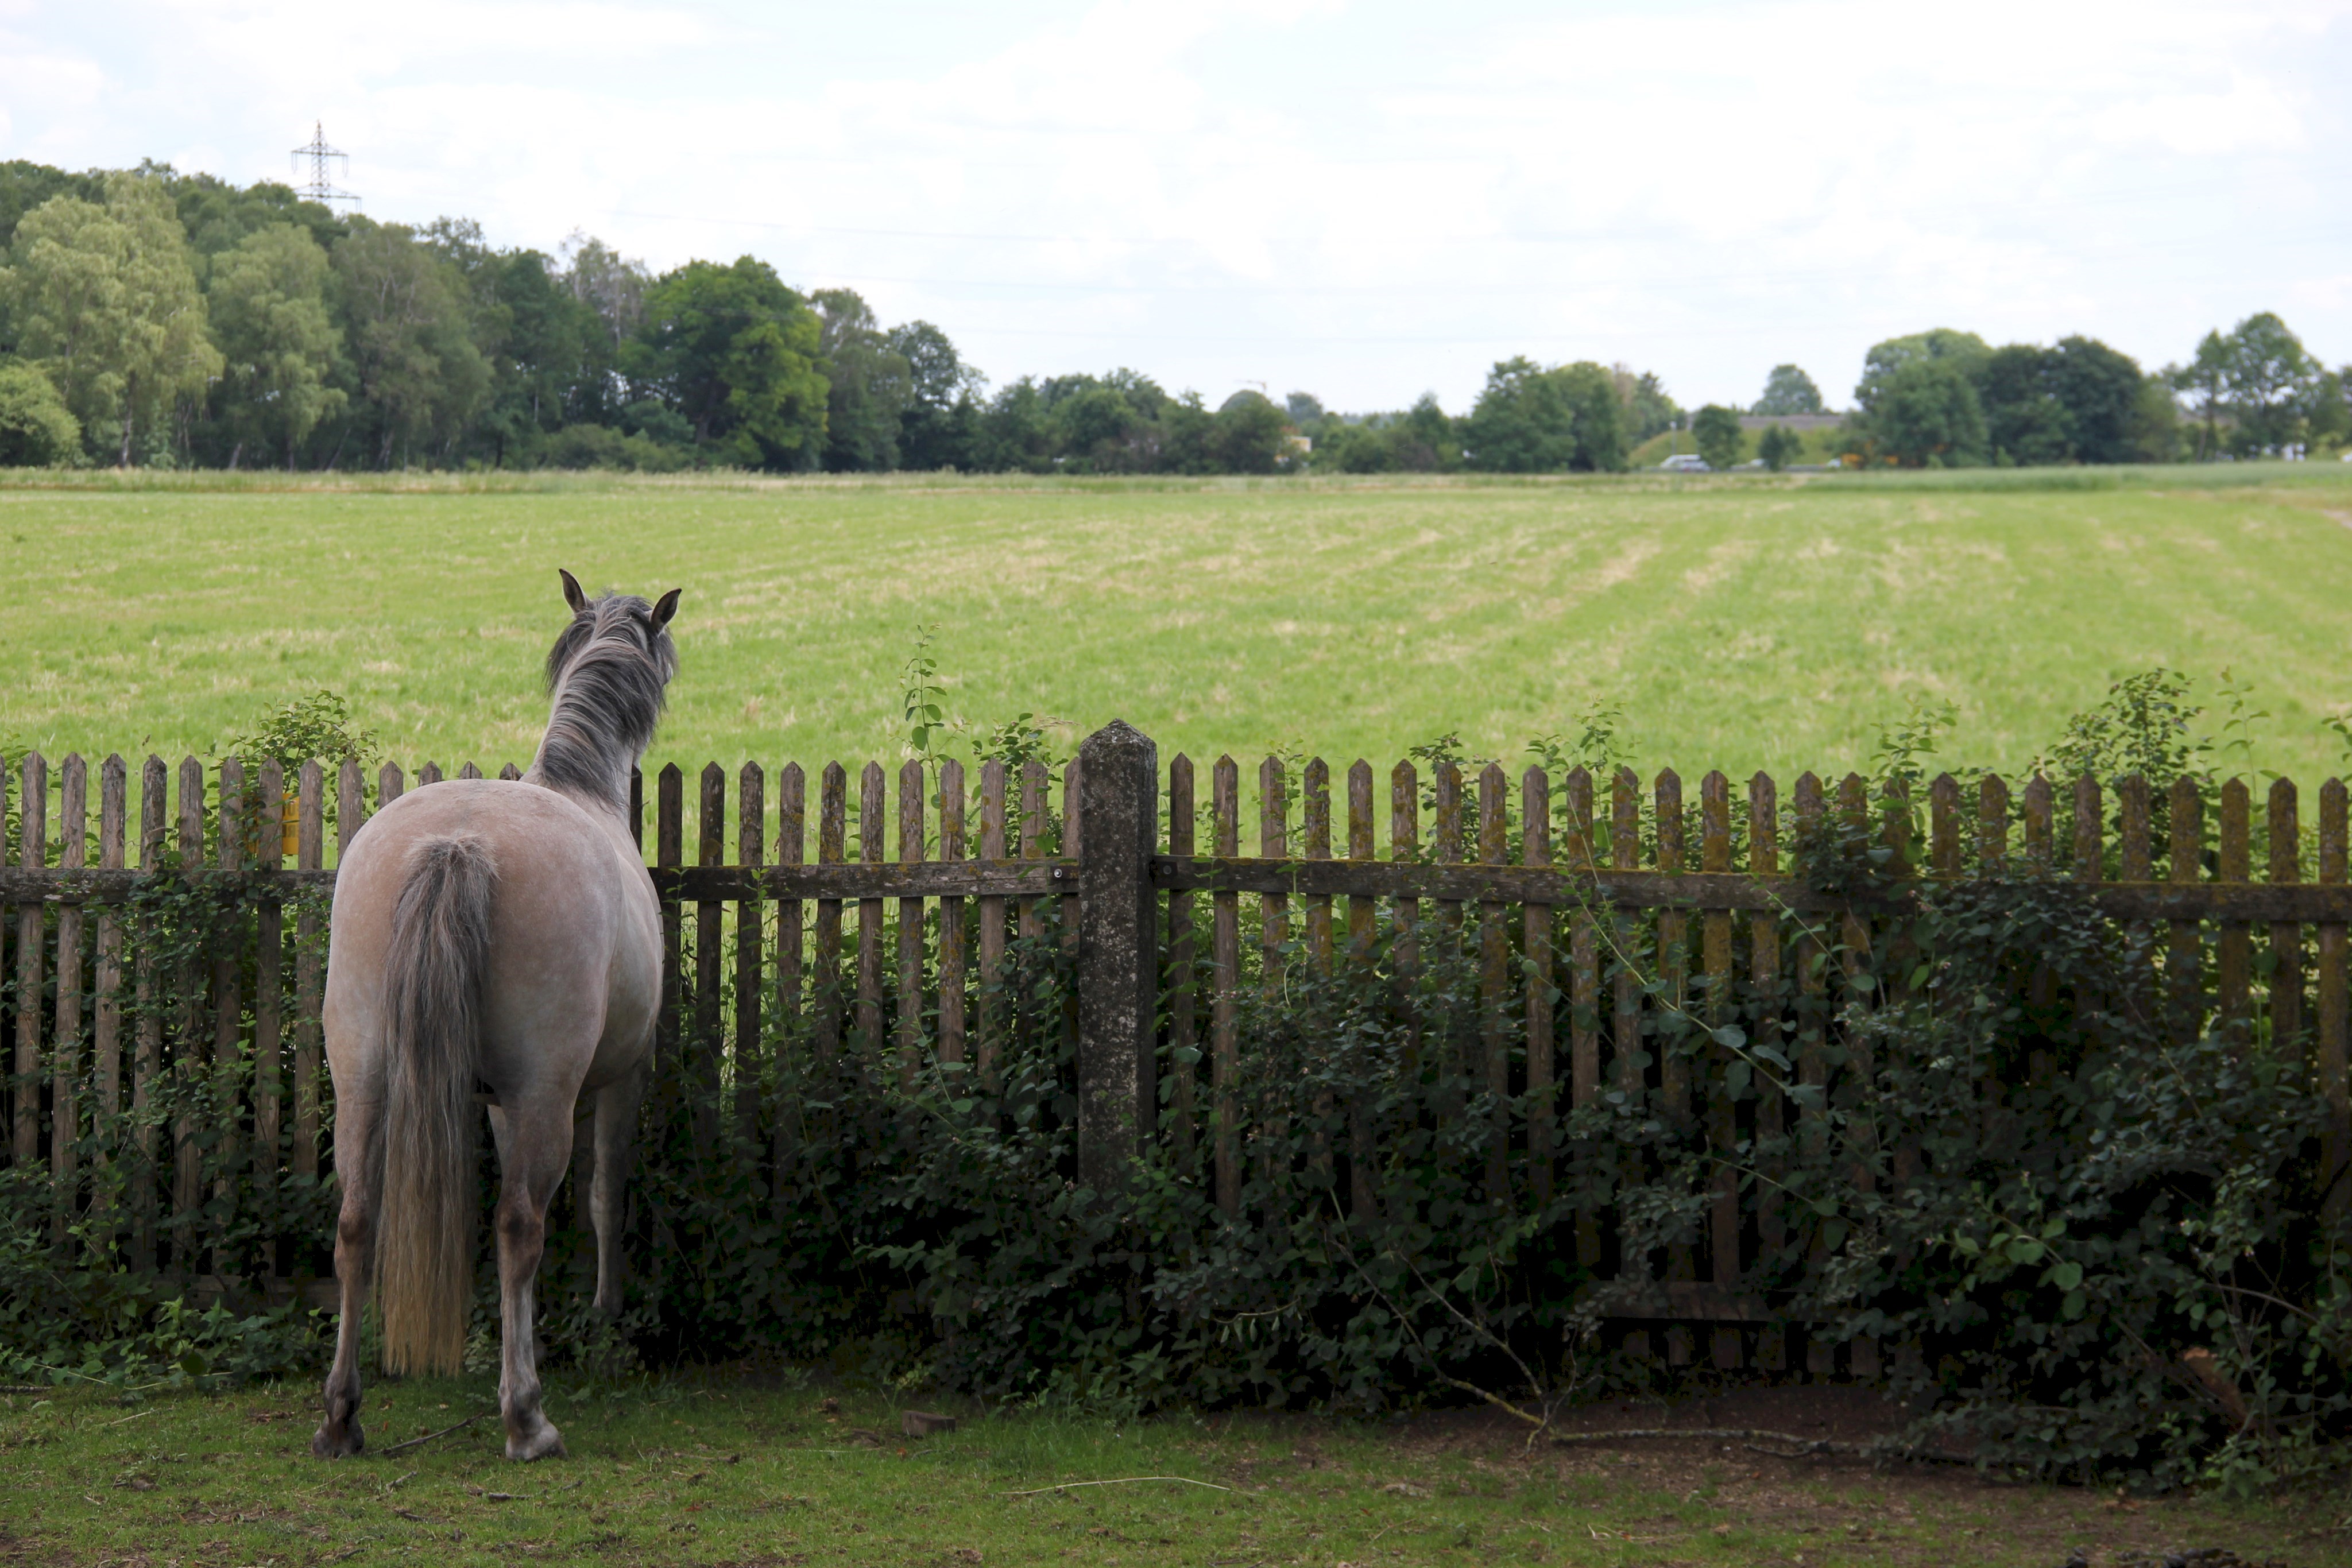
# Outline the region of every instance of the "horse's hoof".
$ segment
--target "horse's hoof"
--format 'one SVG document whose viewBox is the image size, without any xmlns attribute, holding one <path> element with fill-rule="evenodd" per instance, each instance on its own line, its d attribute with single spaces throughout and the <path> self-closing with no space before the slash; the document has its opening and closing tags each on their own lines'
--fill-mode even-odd
<svg viewBox="0 0 2352 1568">
<path fill-rule="evenodd" d="M 314 1434 L 311 1443 L 311 1450 L 315 1457 L 331 1459 L 354 1456 L 364 1450 L 364 1436 L 359 1422 L 354 1419 L 346 1422 L 339 1428 L 331 1423 L 323 1424 Z"/>
<path fill-rule="evenodd" d="M 506 1445 L 506 1456 L 510 1461 L 528 1462 L 548 1458 L 569 1458 L 556 1426 L 543 1421 L 535 1435 L 525 1440 L 510 1435 Z"/>
</svg>

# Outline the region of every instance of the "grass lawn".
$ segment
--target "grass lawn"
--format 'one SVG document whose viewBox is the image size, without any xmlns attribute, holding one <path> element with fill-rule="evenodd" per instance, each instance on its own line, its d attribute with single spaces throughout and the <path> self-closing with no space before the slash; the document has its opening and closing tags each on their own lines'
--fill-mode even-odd
<svg viewBox="0 0 2352 1568">
<path fill-rule="evenodd" d="M 638 591 L 682 585 L 682 674 L 652 764 L 897 758 L 902 670 L 919 622 L 933 623 L 950 711 L 979 725 L 1040 711 L 1085 729 L 1124 716 L 1174 750 L 1248 757 L 1278 747 L 1384 762 L 1450 729 L 1478 754 L 1511 758 L 1601 699 L 1624 709 L 1623 742 L 1641 766 L 1794 772 L 1852 767 L 1915 696 L 1958 705 L 1948 763 L 2021 768 L 2116 675 L 2164 663 L 2212 684 L 2226 666 L 2273 716 L 2258 726 L 2251 762 L 2314 783 L 2344 759 L 2322 719 L 2352 705 L 2352 466 L 2312 463 L 2090 476 L 2000 475 L 1470 483 L 524 480 L 499 489 L 460 480 L 280 487 L 270 478 L 0 481 L 0 622 L 12 666 L 0 686 L 0 747 L 206 752 L 286 698 L 323 687 L 347 695 L 404 763 L 527 760 L 544 715 L 535 671 L 562 616 L 554 568 Z"/>
<path fill-rule="evenodd" d="M 1272 1415 L 1129 1421 L 961 1408 L 961 1430 L 919 1441 L 899 1436 L 896 1406 L 883 1398 L 716 1377 L 585 1390 L 556 1377 L 549 1404 L 572 1457 L 521 1468 L 500 1458 L 495 1420 L 403 1453 L 325 1464 L 308 1456 L 316 1385 L 164 1396 L 133 1406 L 94 1393 L 8 1397 L 0 1410 L 0 1563 L 96 1565 L 547 1563 L 790 1564 L 1318 1564 L 1526 1563 L 1580 1564 L 1977 1564 L 2056 1568 L 2078 1547 L 2096 1568 L 2133 1561 L 2128 1552 L 2218 1549 L 2301 1567 L 2352 1563 L 2341 1488 L 2258 1505 L 2203 1498 L 2130 1500 L 2070 1489 L 1995 1485 L 1962 1470 L 1764 1457 L 1742 1446 L 1691 1440 L 1535 1450 L 1483 1414 L 1457 1413 L 1377 1426 Z M 363 1417 L 377 1448 L 491 1406 L 493 1378 L 372 1386 Z M 1830 1391 L 1809 1429 L 1853 1429 L 1868 1396 Z M 1745 1422 L 1733 1395 L 1675 1415 L 1685 1424 Z M 1584 1412 L 1589 1422 L 1654 1426 L 1657 1412 L 1629 1407 Z M 1068 1482 L 1183 1478 L 1046 1490 Z"/>
</svg>

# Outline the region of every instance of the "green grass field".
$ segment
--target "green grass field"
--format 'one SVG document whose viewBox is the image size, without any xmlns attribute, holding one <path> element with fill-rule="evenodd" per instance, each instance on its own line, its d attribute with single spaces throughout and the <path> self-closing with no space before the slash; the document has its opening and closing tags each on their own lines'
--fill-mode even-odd
<svg viewBox="0 0 2352 1568">
<path fill-rule="evenodd" d="M 142 1406 L 92 1393 L 0 1399 L 0 1458 L 11 1479 L 0 1503 L 0 1563 L 82 1565 L 591 1563 L 779 1568 L 801 1564 L 1206 1565 L 1426 1563 L 1904 1565 L 2055 1568 L 2079 1547 L 2098 1568 L 2199 1547 L 2311 1568 L 2350 1562 L 2339 1499 L 2324 1490 L 2257 1506 L 2200 1496 L 2124 1500 L 2083 1490 L 2004 1485 L 1935 1467 L 1875 1469 L 1863 1460 L 1776 1459 L 1734 1445 L 1691 1441 L 1528 1448 L 1506 1424 L 1469 1412 L 1372 1425 L 1297 1416 L 1183 1416 L 1136 1421 L 958 1407 L 961 1430 L 919 1441 L 899 1435 L 897 1400 L 731 1378 L 584 1388 L 557 1375 L 548 1401 L 572 1457 L 523 1468 L 501 1459 L 496 1417 L 424 1447 L 328 1464 L 309 1457 L 316 1385 L 160 1396 Z M 372 1386 L 363 1417 L 377 1448 L 494 1407 L 493 1377 Z M 1655 1411 L 1625 1408 L 1609 1422 L 1654 1421 Z"/>
<path fill-rule="evenodd" d="M 1243 483 L 425 481 L 289 488 L 269 476 L 0 481 L 0 620 L 11 671 L 0 683 L 0 744 L 61 752 L 206 752 L 287 698 L 325 687 L 347 695 L 402 762 L 527 761 L 543 716 L 535 673 L 562 615 L 554 569 L 638 591 L 682 586 L 682 672 L 653 762 L 897 758 L 901 673 L 919 622 L 933 623 L 951 712 L 979 726 L 1036 711 L 1086 729 L 1119 716 L 1195 757 L 1282 748 L 1382 762 L 1451 729 L 1476 754 L 1510 758 L 1600 699 L 1624 709 L 1623 744 L 1642 766 L 1794 772 L 1852 767 L 1914 697 L 1958 705 L 1948 763 L 2021 768 L 2116 675 L 2163 663 L 2212 685 L 2226 666 L 2273 716 L 2258 727 L 2250 763 L 2312 780 L 2344 763 L 2324 718 L 2352 705 L 2352 467 L 2315 464 L 2137 472 L 1531 483 Z"/>
</svg>

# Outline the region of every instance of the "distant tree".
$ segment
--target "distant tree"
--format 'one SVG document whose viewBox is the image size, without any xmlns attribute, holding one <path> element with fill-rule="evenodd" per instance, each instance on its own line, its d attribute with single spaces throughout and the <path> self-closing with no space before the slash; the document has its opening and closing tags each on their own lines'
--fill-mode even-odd
<svg viewBox="0 0 2352 1568">
<path fill-rule="evenodd" d="M 1727 470 L 1740 464 L 1745 436 L 1737 412 L 1720 405 L 1707 404 L 1699 409 L 1693 417 L 1691 427 L 1700 457 L 1712 469 Z"/>
<path fill-rule="evenodd" d="M 1628 466 L 1628 414 L 1611 371 L 1593 361 L 1580 361 L 1558 367 L 1549 373 L 1571 417 L 1574 448 L 1569 467 L 1582 472 L 1619 472 Z"/>
<path fill-rule="evenodd" d="M 1287 414 L 1260 392 L 1243 392 L 1228 399 L 1217 412 L 1211 448 L 1220 469 L 1230 474 L 1274 474 L 1290 451 L 1289 440 L 1295 429 Z"/>
<path fill-rule="evenodd" d="M 1772 423 L 1760 433 L 1758 444 L 1758 454 L 1769 470 L 1776 473 L 1783 471 L 1791 458 L 1797 455 L 1801 448 L 1803 439 L 1789 427 Z"/>
<path fill-rule="evenodd" d="M 653 279 L 642 262 L 625 258 L 602 241 L 575 230 L 565 241 L 559 254 L 562 280 L 574 297 L 595 312 L 615 352 L 638 331 L 645 315 L 645 295 Z"/>
<path fill-rule="evenodd" d="M 1328 412 L 1318 398 L 1310 393 L 1295 391 L 1286 395 L 1284 410 L 1291 423 L 1302 433 L 1311 437 L 1317 434 L 1328 416 Z"/>
<path fill-rule="evenodd" d="M 331 256 L 345 309 L 344 333 L 358 392 L 353 415 L 375 442 L 374 466 L 389 469 L 397 455 L 404 464 L 426 454 L 444 459 L 489 389 L 490 369 L 474 341 L 467 281 L 455 267 L 404 226 L 353 218 L 350 235 L 338 244 Z"/>
<path fill-rule="evenodd" d="M 2144 376 L 2137 390 L 2126 426 L 2126 447 L 2128 461 L 2146 463 L 2170 463 L 2181 461 L 2187 454 L 2186 440 L 2181 428 L 2180 409 L 2172 386 L 2163 373 Z"/>
<path fill-rule="evenodd" d="M 2316 384 L 2306 432 L 2314 444 L 2343 445 L 2352 438 L 2352 364 L 2321 374 Z"/>
<path fill-rule="evenodd" d="M 1054 468 L 1053 430 L 1044 394 L 1034 378 L 1024 377 L 1001 387 L 986 404 L 977 420 L 974 444 L 974 467 L 984 472 L 1048 473 Z"/>
<path fill-rule="evenodd" d="M 2118 464 L 2137 460 L 2133 431 L 2146 377 L 2137 361 L 2095 339 L 2076 335 L 2060 339 L 2044 367 L 2045 385 L 2065 412 L 2073 457 L 2085 464 Z"/>
<path fill-rule="evenodd" d="M 288 184 L 263 181 L 241 189 L 207 173 L 182 174 L 164 166 L 148 165 L 142 170 L 161 180 L 173 200 L 193 253 L 207 261 L 235 248 L 250 235 L 278 225 L 290 225 L 305 232 L 324 254 L 346 234 L 347 225 L 325 204 L 300 199 Z M 199 276 L 210 282 L 200 261 Z"/>
<path fill-rule="evenodd" d="M 810 297 L 820 320 L 819 344 L 828 383 L 826 441 L 822 466 L 832 472 L 885 472 L 899 466 L 901 422 L 913 399 L 912 369 L 906 358 L 893 348 L 866 301 L 852 289 L 819 289 Z"/>
<path fill-rule="evenodd" d="M 1866 353 L 1863 377 L 1855 390 L 1856 402 L 1866 411 L 1874 406 L 1881 387 L 1898 369 L 1921 361 L 1945 361 L 1956 362 L 1965 373 L 1972 373 L 1976 366 L 1991 352 L 1989 345 L 1976 334 L 1940 327 L 1922 333 L 1884 340 L 1873 346 Z"/>
<path fill-rule="evenodd" d="M 819 321 L 802 296 L 783 284 L 768 264 L 747 255 L 730 266 L 698 260 L 661 276 L 645 293 L 643 327 L 625 348 L 624 369 L 635 384 L 667 402 L 688 421 L 697 444 L 711 460 L 750 468 L 782 471 L 814 468 L 824 454 L 829 387 L 822 365 Z"/>
<path fill-rule="evenodd" d="M 58 195 L 69 195 L 92 204 L 103 204 L 105 195 L 102 173 L 73 173 L 28 161 L 17 160 L 0 162 L 0 248 L 12 245 L 16 225 L 23 216 Z"/>
<path fill-rule="evenodd" d="M 1884 453 L 1906 466 L 1968 466 L 1985 462 L 1987 448 L 1985 419 L 1979 395 L 1961 361 L 1949 358 L 1919 357 L 1897 365 L 1876 382 L 1862 417 L 1863 433 Z"/>
<path fill-rule="evenodd" d="M 176 400 L 199 396 L 222 362 L 206 332 L 206 314 L 178 218 L 161 183 L 124 172 L 106 176 L 104 206 L 63 194 L 50 199 L 17 224 L 6 284 L 16 350 L 41 368 L 89 437 L 110 436 L 117 463 L 127 466 L 140 449 L 159 451 Z"/>
<path fill-rule="evenodd" d="M 1610 373 L 1621 408 L 1621 434 L 1632 444 L 1639 444 L 1665 430 L 1675 427 L 1682 418 L 1682 410 L 1665 392 L 1659 377 L 1654 372 L 1634 373 L 1629 366 L 1621 362 L 1612 367 Z"/>
<path fill-rule="evenodd" d="M 303 444 L 321 421 L 341 413 L 348 395 L 332 382 L 341 353 L 341 334 L 334 324 L 325 297 L 331 271 L 328 256 L 304 228 L 280 222 L 252 231 L 214 261 L 208 300 L 211 324 L 225 363 L 216 397 L 235 442 L 226 461 L 234 468 L 245 451 L 264 461 L 278 454 L 290 470 Z"/>
<path fill-rule="evenodd" d="M 921 471 L 974 467 L 973 444 L 978 420 L 977 397 L 986 382 L 977 370 L 963 362 L 948 334 L 928 321 L 916 320 L 888 329 L 888 347 L 907 361 L 911 397 L 900 422 L 900 462 L 907 468 Z"/>
<path fill-rule="evenodd" d="M 2210 461 L 2219 455 L 2219 421 L 2224 407 L 2229 383 L 2229 350 L 2220 331 L 2212 329 L 2200 340 L 2189 362 L 2168 366 L 2161 374 L 2175 392 L 2190 396 L 2192 411 L 2202 417 L 2195 455 L 2198 461 Z"/>
<path fill-rule="evenodd" d="M 1817 385 L 1802 369 L 1791 362 L 1773 367 L 1761 395 L 1748 412 L 1756 415 L 1818 414 L 1824 412 L 1824 403 Z"/>
<path fill-rule="evenodd" d="M 1508 474 L 1566 471 L 1577 455 L 1575 415 L 1554 377 L 1528 357 L 1520 356 L 1496 363 L 1462 430 L 1467 464 L 1480 470 Z"/>
<path fill-rule="evenodd" d="M 0 364 L 0 467 L 48 467 L 73 464 L 82 457 L 80 425 L 45 375 L 31 364 Z"/>
<path fill-rule="evenodd" d="M 1977 362 L 1971 379 L 1977 389 L 1993 462 L 2023 465 L 2049 465 L 2067 463 L 2074 455 L 2071 413 L 2055 394 L 2054 386 L 2058 357 L 2053 351 L 2021 343 L 1996 349 Z"/>
<path fill-rule="evenodd" d="M 2234 425 L 2231 444 L 2242 456 L 2273 452 L 2303 440 L 2323 369 L 2277 315 L 2265 311 L 2242 320 L 2223 340 L 2222 371 L 2229 408 Z"/>
</svg>

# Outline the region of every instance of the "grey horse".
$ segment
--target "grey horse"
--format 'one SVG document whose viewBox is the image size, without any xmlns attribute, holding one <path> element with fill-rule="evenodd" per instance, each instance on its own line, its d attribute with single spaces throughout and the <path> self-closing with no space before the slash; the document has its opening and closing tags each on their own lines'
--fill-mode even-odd
<svg viewBox="0 0 2352 1568">
<path fill-rule="evenodd" d="M 501 1411 L 511 1460 L 563 1454 L 562 1436 L 543 1414 L 533 1331 L 533 1281 L 543 1253 L 547 1209 L 571 1159 L 576 1104 L 593 1095 L 597 1310 L 621 1309 L 620 1206 L 662 985 L 659 904 L 629 824 L 630 774 L 651 740 L 677 659 L 667 628 L 680 595 L 587 597 L 568 570 L 560 574 L 572 617 L 546 659 L 551 713 L 538 755 L 520 781 L 459 779 L 419 788 L 383 809 L 353 841 L 336 878 L 323 1028 L 336 1099 L 335 1158 L 342 1192 L 335 1249 L 342 1315 L 313 1452 L 331 1458 L 362 1451 L 360 1330 L 373 1269 L 386 1373 L 459 1371 L 473 1288 L 475 1131 L 479 1100 L 487 1094 L 502 1179 L 494 1218 L 502 1303 Z"/>
</svg>

